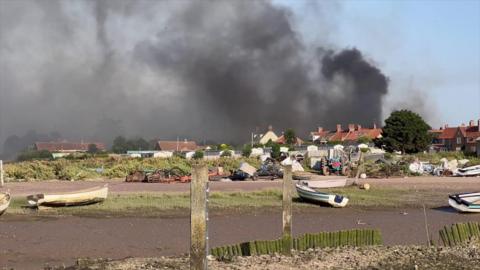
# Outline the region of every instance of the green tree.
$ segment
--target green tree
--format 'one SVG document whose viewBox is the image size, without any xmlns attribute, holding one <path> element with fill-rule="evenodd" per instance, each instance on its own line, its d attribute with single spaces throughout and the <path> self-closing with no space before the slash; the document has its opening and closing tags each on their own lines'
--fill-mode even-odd
<svg viewBox="0 0 480 270">
<path fill-rule="evenodd" d="M 114 139 L 111 151 L 118 154 L 126 153 L 127 149 L 128 151 L 128 146 L 127 141 L 123 136 L 119 136 Z"/>
<path fill-rule="evenodd" d="M 373 141 L 372 140 L 372 139 L 366 136 L 360 136 L 357 141 L 360 144 L 367 144 Z"/>
<path fill-rule="evenodd" d="M 275 159 L 278 159 L 279 158 L 281 154 L 280 149 L 280 145 L 276 143 L 273 143 L 272 147 L 271 145 L 271 157 Z"/>
<path fill-rule="evenodd" d="M 52 154 L 47 150 L 42 150 L 38 151 L 34 150 L 25 150 L 18 155 L 17 160 L 20 161 L 39 160 L 50 159 L 52 158 Z"/>
<path fill-rule="evenodd" d="M 427 149 L 431 141 L 431 137 L 429 133 L 430 127 L 418 114 L 408 110 L 393 111 L 390 116 L 385 121 L 385 125 L 382 131 L 382 138 L 375 140 L 375 144 L 378 146 L 382 146 L 386 150 L 390 152 L 396 151 L 400 151 L 403 153 L 417 153 Z"/>
<path fill-rule="evenodd" d="M 95 154 L 99 152 L 99 150 L 96 144 L 89 144 L 88 147 L 87 153 L 91 154 Z"/>
<path fill-rule="evenodd" d="M 196 150 L 192 157 L 194 159 L 203 159 L 204 156 L 204 152 L 201 150 Z"/>
<path fill-rule="evenodd" d="M 285 141 L 287 145 L 291 145 L 296 144 L 296 135 L 294 130 L 292 129 L 287 129 L 284 134 Z"/>
<path fill-rule="evenodd" d="M 132 147 L 132 149 L 127 149 L 130 150 L 149 150 L 150 148 L 151 147 L 149 142 L 142 138 L 137 138 L 135 139 L 129 140 L 129 145 L 133 146 Z"/>
<path fill-rule="evenodd" d="M 218 145 L 217 149 L 220 151 L 231 150 L 232 148 L 230 145 L 226 144 L 222 144 Z"/>
<path fill-rule="evenodd" d="M 250 157 L 250 156 L 252 152 L 252 148 L 250 144 L 246 144 L 246 146 L 245 144 L 242 150 L 242 156 L 246 157 Z"/>
<path fill-rule="evenodd" d="M 265 145 L 265 147 L 270 147 L 270 148 L 274 146 L 272 145 L 276 145 L 275 144 L 270 138 Z"/>
</svg>

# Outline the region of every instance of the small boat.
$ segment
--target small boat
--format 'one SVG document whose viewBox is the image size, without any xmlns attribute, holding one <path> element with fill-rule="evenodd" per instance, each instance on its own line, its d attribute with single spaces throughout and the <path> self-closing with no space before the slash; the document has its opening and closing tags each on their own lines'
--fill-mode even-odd
<svg viewBox="0 0 480 270">
<path fill-rule="evenodd" d="M 0 215 L 1 215 L 6 212 L 6 211 L 9 206 L 11 199 L 11 197 L 9 193 L 7 192 L 5 193 L 0 193 Z"/>
<path fill-rule="evenodd" d="M 465 193 L 459 194 L 449 195 L 449 205 L 457 210 L 457 211 L 462 212 L 476 212 L 480 213 L 480 192 L 476 192 L 474 193 Z"/>
<path fill-rule="evenodd" d="M 62 206 L 73 206 L 86 205 L 100 202 L 104 201 L 107 197 L 108 191 L 108 183 L 102 187 L 96 187 L 72 192 L 68 192 L 53 194 L 39 194 L 31 195 L 27 196 L 27 201 L 29 205 L 33 207 L 44 206 L 49 206 L 53 207 Z"/>
<path fill-rule="evenodd" d="M 475 165 L 477 166 L 472 166 L 464 168 L 458 169 L 455 173 L 454 175 L 457 176 L 480 176 L 480 165 Z"/>
<path fill-rule="evenodd" d="M 296 189 L 299 196 L 301 198 L 305 200 L 310 201 L 316 202 L 325 203 L 334 207 L 344 207 L 348 204 L 349 199 L 340 195 L 332 194 L 321 192 L 319 192 L 309 187 L 304 185 L 296 184 Z"/>
<path fill-rule="evenodd" d="M 353 181 L 349 181 L 345 178 L 346 179 L 335 179 L 323 180 L 319 180 L 301 181 L 300 184 L 307 186 L 314 189 L 332 188 L 349 186 L 353 184 Z"/>
</svg>

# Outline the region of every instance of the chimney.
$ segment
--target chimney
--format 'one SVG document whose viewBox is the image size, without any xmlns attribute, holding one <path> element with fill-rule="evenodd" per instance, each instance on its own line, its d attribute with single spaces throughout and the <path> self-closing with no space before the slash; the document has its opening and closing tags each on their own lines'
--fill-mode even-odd
<svg viewBox="0 0 480 270">
<path fill-rule="evenodd" d="M 480 119 L 478 119 L 477 124 L 478 131 L 480 132 Z"/>
<path fill-rule="evenodd" d="M 339 133 L 342 131 L 341 124 L 337 124 L 336 127 L 336 132 Z"/>
<path fill-rule="evenodd" d="M 377 129 L 376 123 L 373 123 L 373 129 Z"/>
<path fill-rule="evenodd" d="M 471 127 L 474 126 L 474 120 L 470 120 L 469 123 L 470 128 Z"/>
<path fill-rule="evenodd" d="M 268 128 L 269 131 L 272 131 L 273 129 L 272 125 L 269 125 Z"/>
<path fill-rule="evenodd" d="M 322 127 L 318 127 L 318 133 L 319 133 L 323 132 L 323 128 Z M 480 120 L 479 119 L 479 121 L 480 121 Z"/>
<path fill-rule="evenodd" d="M 362 130 L 362 126 L 361 125 L 357 125 L 357 130 L 360 131 Z"/>
<path fill-rule="evenodd" d="M 348 127 L 349 132 L 353 132 L 355 128 L 354 129 L 355 125 L 353 124 L 349 124 Z"/>
<path fill-rule="evenodd" d="M 448 128 L 448 124 L 444 124 L 444 129 L 447 129 Z"/>
</svg>

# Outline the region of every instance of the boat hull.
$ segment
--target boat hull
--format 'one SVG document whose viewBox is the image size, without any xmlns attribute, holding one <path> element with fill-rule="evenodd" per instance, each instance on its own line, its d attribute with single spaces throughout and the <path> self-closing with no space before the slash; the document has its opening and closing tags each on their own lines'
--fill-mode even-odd
<svg viewBox="0 0 480 270">
<path fill-rule="evenodd" d="M 76 206 L 87 205 L 96 203 L 104 201 L 107 197 L 108 193 L 108 187 L 106 184 L 104 187 L 100 187 L 68 193 L 58 194 L 39 194 L 27 196 L 27 200 L 29 205 L 34 207 L 43 206 L 57 207 L 64 206 Z"/>
<path fill-rule="evenodd" d="M 339 195 L 320 192 L 315 191 L 308 187 L 299 185 L 297 183 L 296 187 L 299 197 L 305 200 L 320 203 L 327 204 L 333 207 L 337 207 L 341 208 L 346 206 L 349 200 L 348 198 Z"/>
<path fill-rule="evenodd" d="M 11 199 L 11 197 L 9 193 L 0 193 L 0 215 L 4 214 L 7 210 L 9 206 Z"/>
<path fill-rule="evenodd" d="M 467 193 L 451 195 L 449 197 L 449 205 L 455 209 L 460 212 L 463 212 L 480 213 L 480 192 L 476 193 Z"/>
<path fill-rule="evenodd" d="M 301 181 L 302 184 L 307 186 L 311 188 L 315 188 L 320 189 L 327 188 L 344 187 L 353 184 L 353 181 L 352 183 L 348 183 L 347 179 L 333 179 L 329 180 L 315 180 L 305 181 Z"/>
</svg>

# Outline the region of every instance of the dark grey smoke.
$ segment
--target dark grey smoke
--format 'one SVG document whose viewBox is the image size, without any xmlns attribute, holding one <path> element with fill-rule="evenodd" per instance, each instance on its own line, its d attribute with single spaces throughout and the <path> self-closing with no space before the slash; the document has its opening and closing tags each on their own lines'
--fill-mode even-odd
<svg viewBox="0 0 480 270">
<path fill-rule="evenodd" d="M 382 113 L 382 99 L 388 92 L 388 79 L 379 69 L 365 60 L 361 52 L 355 48 L 341 51 L 337 54 L 330 52 L 322 58 L 322 73 L 327 80 L 334 80 L 335 76 L 339 76 L 344 80 L 349 81 L 348 86 L 344 88 L 343 95 L 341 102 L 343 106 L 335 106 L 329 108 L 330 114 L 339 116 L 335 120 L 344 123 L 348 121 L 352 123 L 376 123 L 380 125 Z"/>
<path fill-rule="evenodd" d="M 331 127 L 338 122 L 356 122 L 366 125 L 381 121 L 383 97 L 387 94 L 388 82 L 386 77 L 355 48 L 337 52 L 324 44 L 307 44 L 294 23 L 294 17 L 290 10 L 264 1 L 111 1 L 0 1 L 0 67 L 1 71 L 0 122 L 0 141 L 13 134 L 23 134 L 26 130 L 35 129 L 44 134 L 57 129 L 66 138 L 110 140 L 119 135 L 165 138 L 187 137 L 202 140 L 245 142 L 249 140 L 251 131 L 272 124 L 277 131 L 291 127 L 301 134 L 320 126 Z"/>
</svg>

